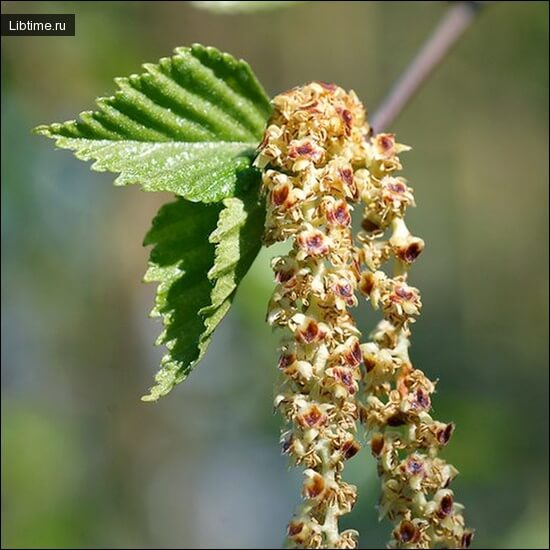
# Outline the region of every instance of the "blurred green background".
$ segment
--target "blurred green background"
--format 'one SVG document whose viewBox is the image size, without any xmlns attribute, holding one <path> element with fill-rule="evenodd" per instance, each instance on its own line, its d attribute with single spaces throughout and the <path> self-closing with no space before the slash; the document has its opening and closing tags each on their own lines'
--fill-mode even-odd
<svg viewBox="0 0 550 550">
<path fill-rule="evenodd" d="M 170 197 L 111 187 L 112 175 L 90 172 L 87 166 L 29 132 L 36 124 L 68 119 L 113 89 L 112 77 L 138 71 L 141 62 L 158 60 L 177 46 L 200 42 L 248 59 L 270 94 L 313 79 L 332 81 L 356 91 L 372 112 L 448 6 L 445 2 L 307 2 L 273 12 L 227 16 L 200 11 L 187 2 L 2 2 L 3 13 L 76 13 L 76 37 L 2 37 L 2 547 L 7 548 L 278 548 L 299 493 L 301 473 L 290 471 L 278 448 L 279 418 L 271 413 L 277 339 L 262 321 L 272 284 L 269 262 L 273 250 L 263 250 L 242 285 L 233 309 L 219 330 L 202 365 L 168 397 L 155 406 L 139 402 L 158 366 L 161 350 L 151 346 L 161 327 L 147 318 L 155 288 L 140 283 L 149 253 L 140 244 L 159 205 Z M 415 149 L 403 158 L 419 207 L 409 213 L 411 229 L 426 240 L 427 248 L 410 275 L 423 294 L 424 313 L 414 328 L 412 355 L 415 364 L 440 381 L 434 407 L 438 418 L 457 422 L 457 431 L 445 455 L 462 471 L 454 487 L 476 532 L 475 548 L 548 548 L 548 2 L 501 2 L 489 7 L 391 129 Z M 360 499 L 344 525 L 360 527 L 363 548 L 382 548 L 390 526 L 376 521 L 377 480 L 369 453 L 365 450 L 348 463 L 346 478 L 359 486 Z M 367 333 L 375 319 L 363 312 L 360 327 Z"/>
</svg>

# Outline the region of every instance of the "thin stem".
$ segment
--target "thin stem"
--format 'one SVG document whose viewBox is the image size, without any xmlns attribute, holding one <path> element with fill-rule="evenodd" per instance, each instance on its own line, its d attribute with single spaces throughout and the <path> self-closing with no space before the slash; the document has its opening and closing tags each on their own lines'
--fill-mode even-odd
<svg viewBox="0 0 550 550">
<path fill-rule="evenodd" d="M 433 33 L 426 41 L 421 49 L 405 71 L 396 82 L 372 118 L 372 127 L 375 134 L 387 128 L 398 116 L 402 110 L 449 52 L 470 25 L 487 2 L 461 1 L 450 7 L 438 24 Z"/>
</svg>

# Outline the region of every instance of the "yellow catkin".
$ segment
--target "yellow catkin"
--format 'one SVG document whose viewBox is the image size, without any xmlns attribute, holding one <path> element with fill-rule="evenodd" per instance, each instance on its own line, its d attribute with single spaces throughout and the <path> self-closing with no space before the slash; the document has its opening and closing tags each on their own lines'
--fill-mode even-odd
<svg viewBox="0 0 550 550">
<path fill-rule="evenodd" d="M 272 261 L 277 284 L 268 307 L 268 322 L 283 334 L 278 365 L 281 376 L 274 403 L 287 422 L 282 437 L 283 452 L 304 469 L 303 500 L 288 526 L 288 546 L 296 548 L 356 548 L 358 533 L 354 530 L 340 531 L 338 521 L 356 502 L 356 488 L 342 480 L 343 463 L 359 451 L 355 424 L 359 417 L 367 430 L 382 482 L 380 514 L 396 523 L 389 548 L 469 547 L 473 532 L 465 529 L 461 509 L 448 485 L 458 472 L 436 455 L 448 441 L 455 426 L 434 421 L 429 414 L 434 384 L 419 370 L 413 368 L 408 355 L 410 326 L 421 307 L 419 291 L 407 284 L 407 270 L 424 248 L 424 242 L 410 233 L 403 219 L 407 206 L 414 206 L 413 190 L 395 172 L 402 169 L 398 154 L 410 148 L 397 143 L 392 134 L 371 135 L 364 108 L 353 92 L 348 93 L 335 85 L 315 82 L 278 95 L 273 101 L 274 111 L 260 145 L 255 163 L 262 171 L 262 189 L 268 206 L 263 240 L 266 245 L 289 240 L 292 244 L 291 252 Z M 373 333 L 371 342 L 360 345 L 360 335 L 349 310 L 357 305 L 356 290 L 368 298 L 375 309 L 381 308 L 384 318 Z M 354 244 L 351 220 L 352 206 L 362 201 L 364 208 L 362 227 Z M 393 278 L 380 269 L 391 258 L 394 264 Z M 365 398 L 359 399 L 360 385 Z"/>
<path fill-rule="evenodd" d="M 393 174 L 402 168 L 398 154 L 409 148 L 396 143 L 394 134 L 378 134 L 370 139 L 361 198 L 365 206 L 362 227 L 358 237 L 359 245 L 358 258 L 363 268 L 359 288 L 370 300 L 375 309 L 381 308 L 384 317 L 372 335 L 372 341 L 361 346 L 365 367 L 363 382 L 366 402 L 361 410 L 361 418 L 369 434 L 372 453 L 377 458 L 382 487 L 379 507 L 380 517 L 388 517 L 395 525 L 388 548 L 468 548 L 474 534 L 465 528 L 461 505 L 455 502 L 449 484 L 459 472 L 438 456 L 439 449 L 447 444 L 455 426 L 437 421 L 430 416 L 431 398 L 436 387 L 423 372 L 413 367 L 408 354 L 410 327 L 421 308 L 419 290 L 406 284 L 408 269 L 424 248 L 424 241 L 410 234 L 404 220 L 406 208 L 414 205 L 413 191 L 402 178 Z M 380 269 L 391 258 L 394 265 L 394 276 L 390 277 Z"/>
<path fill-rule="evenodd" d="M 354 177 L 355 164 L 363 155 L 362 147 L 368 130 L 363 107 L 355 95 L 333 85 L 313 83 L 277 96 L 273 101 L 274 111 L 261 144 L 256 162 L 263 170 L 263 187 L 267 203 L 267 215 L 264 240 L 267 245 L 290 238 L 293 246 L 289 254 L 272 260 L 277 285 L 269 305 L 268 322 L 282 331 L 280 364 L 281 382 L 274 402 L 288 424 L 282 437 L 283 451 L 289 455 L 295 464 L 304 466 L 303 502 L 288 525 L 288 543 L 292 548 L 356 548 L 357 533 L 351 530 L 339 532 L 338 518 L 350 511 L 356 499 L 356 488 L 343 481 L 342 472 L 346 460 L 357 453 L 359 445 L 355 437 L 358 408 L 356 402 L 361 358 L 360 335 L 348 310 L 357 304 L 355 293 L 359 278 L 351 232 L 351 205 L 359 200 L 360 192 Z"/>
</svg>

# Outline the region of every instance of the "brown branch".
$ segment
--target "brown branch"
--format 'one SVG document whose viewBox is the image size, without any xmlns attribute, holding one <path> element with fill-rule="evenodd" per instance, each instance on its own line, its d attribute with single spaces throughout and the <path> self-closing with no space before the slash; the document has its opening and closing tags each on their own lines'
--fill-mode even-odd
<svg viewBox="0 0 550 550">
<path fill-rule="evenodd" d="M 372 117 L 372 126 L 375 133 L 385 130 L 398 116 L 406 105 L 414 96 L 421 86 L 450 51 L 473 21 L 475 17 L 488 2 L 461 1 L 450 7 L 437 26 L 408 67 L 395 83 L 388 94 Z"/>
</svg>

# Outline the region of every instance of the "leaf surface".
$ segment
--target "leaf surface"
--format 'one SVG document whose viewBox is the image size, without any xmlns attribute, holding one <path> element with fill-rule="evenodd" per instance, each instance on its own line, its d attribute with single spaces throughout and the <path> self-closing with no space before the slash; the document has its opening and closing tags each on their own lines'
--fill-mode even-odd
<svg viewBox="0 0 550 550">
<path fill-rule="evenodd" d="M 195 45 L 189 48 L 178 48 L 172 57 L 161 59 L 158 64 L 144 64 L 146 73 L 115 79 L 119 89 L 111 96 L 97 99 L 98 110 L 82 112 L 79 120 L 40 126 L 35 129 L 36 133 L 55 139 L 57 146 L 73 150 L 78 159 L 94 161 L 93 170 L 120 173 L 115 181 L 117 185 L 140 184 L 145 191 L 168 191 L 192 201 L 214 202 L 239 193 L 239 173 L 248 168 L 271 111 L 269 100 L 248 64 L 214 48 Z"/>
<path fill-rule="evenodd" d="M 147 401 L 156 401 L 184 379 L 205 354 L 214 331 L 229 309 L 238 286 L 260 249 L 265 213 L 264 206 L 258 197 L 257 174 L 250 172 L 249 177 L 254 182 L 241 197 L 226 198 L 222 204 L 192 203 L 182 198 L 161 208 L 143 244 L 153 244 L 150 260 L 150 266 L 145 277 L 146 282 L 158 282 L 156 302 L 152 315 L 162 317 L 164 329 L 157 342 L 166 346 L 167 351 L 161 362 L 161 368 L 155 378 L 156 384 L 143 399 Z"/>
</svg>

